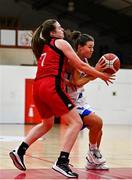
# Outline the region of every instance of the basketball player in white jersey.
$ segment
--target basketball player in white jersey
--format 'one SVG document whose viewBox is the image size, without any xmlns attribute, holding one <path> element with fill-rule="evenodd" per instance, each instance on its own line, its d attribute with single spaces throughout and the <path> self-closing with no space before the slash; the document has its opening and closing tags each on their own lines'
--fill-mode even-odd
<svg viewBox="0 0 132 180">
<path fill-rule="evenodd" d="M 106 164 L 105 160 L 100 152 L 99 148 L 101 140 L 103 123 L 101 118 L 97 115 L 95 113 L 91 107 L 89 105 L 83 94 L 84 90 L 83 85 L 84 85 L 90 81 L 95 79 L 94 77 L 90 76 L 88 76 L 85 74 L 72 68 L 72 64 L 68 65 L 67 63 L 66 67 L 67 71 L 65 80 L 67 91 L 70 95 L 72 99 L 77 107 L 77 109 L 83 121 L 83 125 L 82 129 L 86 127 L 89 129 L 89 150 L 86 157 L 87 161 L 87 165 L 86 166 L 87 170 L 91 169 L 100 170 L 108 170 L 109 168 Z M 88 59 L 92 56 L 94 49 L 94 38 L 91 36 L 87 34 L 82 34 L 78 31 L 74 31 L 71 35 L 72 44 L 74 47 L 78 56 L 86 63 L 88 63 Z M 103 71 L 105 68 L 105 63 L 104 61 L 100 61 L 96 64 L 95 68 L 100 71 Z"/>
</svg>

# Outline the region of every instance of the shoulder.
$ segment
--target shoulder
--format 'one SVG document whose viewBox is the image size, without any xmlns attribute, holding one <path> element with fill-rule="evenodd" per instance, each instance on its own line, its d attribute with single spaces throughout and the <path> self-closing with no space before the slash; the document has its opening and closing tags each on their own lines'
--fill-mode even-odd
<svg viewBox="0 0 132 180">
<path fill-rule="evenodd" d="M 70 45 L 66 40 L 62 39 L 57 39 L 55 42 L 55 46 L 62 51 L 65 52 L 67 51 L 67 53 L 70 49 L 71 51 L 71 46 Z"/>
<path fill-rule="evenodd" d="M 55 41 L 55 45 L 58 46 L 63 46 L 61 45 L 65 46 L 69 46 L 70 45 L 66 40 L 62 39 L 56 39 Z"/>
</svg>

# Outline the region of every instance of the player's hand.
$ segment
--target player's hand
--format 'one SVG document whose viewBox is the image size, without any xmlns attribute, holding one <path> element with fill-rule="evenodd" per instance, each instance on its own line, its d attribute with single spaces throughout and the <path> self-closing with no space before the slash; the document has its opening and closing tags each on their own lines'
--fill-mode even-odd
<svg viewBox="0 0 132 180">
<path fill-rule="evenodd" d="M 106 79 L 108 80 L 104 80 L 107 85 L 109 86 L 110 83 L 113 84 L 113 80 L 115 80 L 115 76 L 116 78 L 115 74 L 112 74 L 104 73 L 105 77 L 106 76 L 108 77 Z"/>
<path fill-rule="evenodd" d="M 106 63 L 104 59 L 102 58 L 101 57 L 95 66 L 95 69 L 101 72 L 103 72 L 104 71 L 106 67 Z"/>
</svg>

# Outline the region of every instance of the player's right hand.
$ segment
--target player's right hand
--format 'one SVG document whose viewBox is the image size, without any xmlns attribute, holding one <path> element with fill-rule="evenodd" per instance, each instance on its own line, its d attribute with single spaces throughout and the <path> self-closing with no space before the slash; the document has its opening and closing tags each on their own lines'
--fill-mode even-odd
<svg viewBox="0 0 132 180">
<path fill-rule="evenodd" d="M 104 80 L 107 85 L 109 85 L 109 83 L 113 83 L 113 80 L 115 80 L 115 74 L 101 73 L 103 74 L 101 79 Z"/>
</svg>

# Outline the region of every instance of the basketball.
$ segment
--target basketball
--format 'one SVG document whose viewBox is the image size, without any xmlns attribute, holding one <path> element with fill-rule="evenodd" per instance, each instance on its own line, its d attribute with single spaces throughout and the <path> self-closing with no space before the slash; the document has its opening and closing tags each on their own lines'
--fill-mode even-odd
<svg viewBox="0 0 132 180">
<path fill-rule="evenodd" d="M 102 59 L 104 59 L 106 63 L 106 70 L 105 68 L 104 72 L 112 74 L 116 73 L 120 68 L 120 59 L 118 58 L 119 57 L 112 53 L 106 53 L 108 54 L 104 54 L 101 58 Z"/>
</svg>

